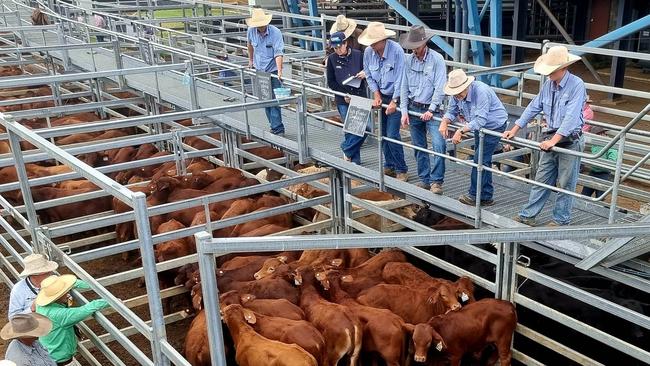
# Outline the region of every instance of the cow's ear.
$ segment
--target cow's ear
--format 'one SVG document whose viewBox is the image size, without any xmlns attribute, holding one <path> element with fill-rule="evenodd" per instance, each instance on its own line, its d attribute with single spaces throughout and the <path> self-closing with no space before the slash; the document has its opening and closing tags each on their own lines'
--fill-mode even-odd
<svg viewBox="0 0 650 366">
<path fill-rule="evenodd" d="M 330 261 L 330 264 L 336 267 L 340 267 L 343 263 L 343 260 L 339 258 L 338 258 Z"/>
<path fill-rule="evenodd" d="M 243 312 L 245 320 L 250 324 L 255 324 L 256 322 L 256 318 L 255 314 L 251 311 L 247 309 L 243 309 Z"/>
<path fill-rule="evenodd" d="M 251 294 L 243 294 L 245 295 L 241 295 L 240 300 L 242 304 L 245 304 L 247 302 L 251 301 L 255 299 L 255 296 Z"/>
<path fill-rule="evenodd" d="M 415 330 L 415 326 L 413 324 L 407 323 L 403 323 L 402 327 L 405 333 L 406 332 L 408 334 L 413 334 L 414 330 Z"/>
<path fill-rule="evenodd" d="M 278 261 L 279 261 L 284 264 L 286 264 L 288 260 L 288 257 L 284 255 L 277 257 Z"/>
<path fill-rule="evenodd" d="M 345 275 L 341 277 L 341 281 L 347 283 L 348 283 L 352 282 L 354 278 L 353 277 L 352 275 Z"/>
</svg>

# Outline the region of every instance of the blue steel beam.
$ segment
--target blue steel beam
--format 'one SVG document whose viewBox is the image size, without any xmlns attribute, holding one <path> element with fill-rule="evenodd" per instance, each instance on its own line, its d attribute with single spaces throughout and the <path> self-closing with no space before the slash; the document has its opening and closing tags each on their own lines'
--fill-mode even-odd
<svg viewBox="0 0 650 366">
<path fill-rule="evenodd" d="M 490 37 L 495 38 L 502 38 L 502 0 L 491 0 L 490 5 Z M 502 44 L 493 42 L 491 45 L 491 67 L 498 67 L 502 65 Z M 496 74 L 491 74 L 491 86 L 500 87 L 501 85 L 500 75 Z"/>
<path fill-rule="evenodd" d="M 300 14 L 300 8 L 298 2 L 298 0 L 287 0 L 287 4 L 289 9 L 291 13 L 296 14 Z M 301 27 L 305 26 L 304 21 L 300 19 L 291 18 L 291 21 L 294 27 Z M 306 47 L 306 41 L 304 40 L 299 40 L 300 47 L 304 49 L 308 49 Z"/>
<path fill-rule="evenodd" d="M 481 10 L 479 17 L 481 21 L 484 17 L 485 13 L 486 13 L 491 1 L 490 0 L 486 0 L 484 4 L 482 9 Z"/>
<path fill-rule="evenodd" d="M 426 29 L 430 28 L 416 16 L 412 13 L 397 0 L 384 0 L 386 4 L 393 8 L 396 12 L 410 23 L 414 25 L 423 25 Z M 430 40 L 435 44 L 443 51 L 449 56 L 456 61 L 454 57 L 454 50 L 453 46 L 452 46 L 439 36 L 436 35 Z"/>
<path fill-rule="evenodd" d="M 649 27 L 650 27 L 650 15 L 647 15 L 630 23 L 613 31 L 586 43 L 582 46 L 593 47 L 602 47 Z M 503 88 L 510 88 L 517 85 L 519 78 L 513 77 L 503 82 Z M 580 56 L 584 53 L 582 52 L 574 52 Z M 526 72 L 533 73 L 532 68 Z"/>
<path fill-rule="evenodd" d="M 465 0 L 468 17 L 468 30 L 470 34 L 477 35 L 481 36 L 481 30 L 480 21 L 477 2 L 474 0 Z M 484 66 L 484 56 L 483 43 L 475 40 L 471 40 L 470 43 L 472 51 L 473 59 L 473 63 L 476 65 Z M 482 76 L 481 79 L 485 83 L 487 80 L 486 76 Z"/>
<path fill-rule="evenodd" d="M 318 7 L 317 0 L 308 0 L 308 5 L 309 15 L 313 17 L 319 17 L 318 11 Z M 317 51 L 322 50 L 324 45 L 318 42 L 312 42 L 312 50 Z M 312 30 L 312 37 L 317 38 L 322 38 L 321 30 Z M 315 21 L 311 21 L 311 25 L 317 25 Z"/>
</svg>

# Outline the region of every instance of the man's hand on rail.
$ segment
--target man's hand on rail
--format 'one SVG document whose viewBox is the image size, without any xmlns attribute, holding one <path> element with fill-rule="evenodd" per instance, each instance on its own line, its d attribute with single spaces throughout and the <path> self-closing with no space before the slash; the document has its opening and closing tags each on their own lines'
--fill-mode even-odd
<svg viewBox="0 0 650 366">
<path fill-rule="evenodd" d="M 431 111 L 427 110 L 426 112 L 422 114 L 421 119 L 424 121 L 428 121 L 432 119 L 433 117 L 433 113 Z"/>
<path fill-rule="evenodd" d="M 452 142 L 455 144 L 457 144 L 461 142 L 463 136 L 462 129 L 457 129 L 452 138 Z"/>
<path fill-rule="evenodd" d="M 351 98 L 349 96 L 345 96 L 344 98 L 345 102 L 349 104 L 351 102 Z"/>
<path fill-rule="evenodd" d="M 397 104 L 393 101 L 391 101 L 386 109 L 386 115 L 390 115 L 396 112 L 397 108 Z"/>
<path fill-rule="evenodd" d="M 410 123 L 410 120 L 408 114 L 404 114 L 401 118 L 401 127 L 404 128 L 408 127 Z"/>
<path fill-rule="evenodd" d="M 443 138 L 445 139 L 449 138 L 448 129 L 448 124 L 450 123 L 449 119 L 445 118 L 443 118 L 439 127 L 439 131 Z"/>
<path fill-rule="evenodd" d="M 502 136 L 505 139 L 510 139 L 514 137 L 517 133 L 519 129 L 519 126 L 515 125 L 511 130 L 508 130 L 503 133 Z"/>
<path fill-rule="evenodd" d="M 374 93 L 373 109 L 374 108 L 380 108 L 382 104 L 381 94 L 378 91 Z"/>
<path fill-rule="evenodd" d="M 550 140 L 546 140 L 542 142 L 541 142 L 539 146 L 541 150 L 547 151 L 551 149 L 555 144 L 552 139 Z"/>
</svg>

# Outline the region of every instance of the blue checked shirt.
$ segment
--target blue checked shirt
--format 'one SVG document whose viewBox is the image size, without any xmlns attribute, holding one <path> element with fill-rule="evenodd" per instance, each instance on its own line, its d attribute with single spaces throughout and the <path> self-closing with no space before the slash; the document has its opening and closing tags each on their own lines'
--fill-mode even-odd
<svg viewBox="0 0 650 366">
<path fill-rule="evenodd" d="M 8 317 L 9 319 L 18 314 L 28 314 L 32 312 L 31 309 L 32 304 L 36 298 L 40 288 L 36 288 L 29 280 L 28 278 L 24 278 L 16 283 L 11 290 L 10 294 L 8 310 Z"/>
<path fill-rule="evenodd" d="M 16 338 L 10 342 L 5 354 L 5 359 L 14 362 L 18 366 L 57 366 L 56 362 L 52 359 L 47 351 L 41 343 L 37 340 L 30 346 L 24 344 L 18 340 Z"/>
<path fill-rule="evenodd" d="M 247 32 L 247 39 L 254 49 L 253 62 L 255 69 L 266 72 L 274 72 L 278 71 L 275 58 L 283 55 L 284 43 L 281 31 L 276 27 L 272 25 L 268 25 L 265 33 L 261 35 L 255 27 L 249 28 Z"/>
<path fill-rule="evenodd" d="M 399 44 L 391 40 L 387 40 L 383 56 L 378 56 L 376 52 L 370 47 L 365 48 L 363 61 L 364 65 L 364 70 L 369 87 L 372 93 L 379 91 L 382 95 L 389 96 L 393 99 L 399 98 L 401 92 L 400 85 L 402 77 L 404 65 L 404 53 Z"/>
<path fill-rule="evenodd" d="M 447 80 L 446 71 L 446 66 L 443 57 L 439 53 L 427 48 L 426 54 L 422 62 L 413 54 L 406 55 L 404 71 L 401 86 L 401 92 L 400 107 L 402 115 L 406 115 L 409 101 L 415 102 L 428 105 L 429 110 L 434 111 L 442 103 L 444 96 L 444 86 Z"/>
<path fill-rule="evenodd" d="M 460 101 L 451 96 L 449 106 L 444 116 L 452 121 L 456 120 L 460 113 L 468 123 L 470 130 L 475 131 L 481 128 L 495 130 L 503 126 L 506 122 L 508 117 L 508 113 L 500 100 L 492 88 L 480 81 L 473 81 L 469 87 L 469 91 L 465 99 Z"/>
<path fill-rule="evenodd" d="M 558 135 L 567 136 L 576 131 L 580 131 L 584 122 L 582 115 L 582 110 L 587 97 L 586 90 L 583 80 L 567 71 L 561 80 L 559 86 L 550 80 L 545 82 L 540 93 L 530 102 L 520 118 L 515 123 L 521 128 L 525 127 L 533 118 L 541 112 L 544 112 L 549 129 L 556 130 Z"/>
</svg>

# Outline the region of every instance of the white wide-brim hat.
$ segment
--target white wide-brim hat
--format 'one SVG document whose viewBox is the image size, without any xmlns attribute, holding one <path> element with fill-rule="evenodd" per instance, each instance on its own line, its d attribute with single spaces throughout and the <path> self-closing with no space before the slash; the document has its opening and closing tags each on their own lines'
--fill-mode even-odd
<svg viewBox="0 0 650 366">
<path fill-rule="evenodd" d="M 373 44 L 396 35 L 396 32 L 386 29 L 384 24 L 379 22 L 370 22 L 367 28 L 363 31 L 359 37 L 358 42 L 365 46 L 370 46 Z"/>
<path fill-rule="evenodd" d="M 58 268 L 58 264 L 56 262 L 50 261 L 42 254 L 31 254 L 24 258 L 24 267 L 23 271 L 18 275 L 22 277 L 39 274 L 50 273 L 54 271 Z"/>
<path fill-rule="evenodd" d="M 251 11 L 251 17 L 246 19 L 246 24 L 250 27 L 262 27 L 267 25 L 271 22 L 272 16 L 271 14 L 266 14 L 263 9 L 257 8 L 253 8 Z"/>
<path fill-rule="evenodd" d="M 455 69 L 450 72 L 448 76 L 448 80 L 444 87 L 445 94 L 453 96 L 458 94 L 465 90 L 476 78 L 473 76 L 467 76 L 462 69 Z"/>
<path fill-rule="evenodd" d="M 354 32 L 357 27 L 357 21 L 348 18 L 343 15 L 338 15 L 335 22 L 330 29 L 330 34 L 333 34 L 337 32 L 343 32 L 346 38 L 350 37 Z"/>
<path fill-rule="evenodd" d="M 534 71 L 539 74 L 544 75 L 548 75 L 557 70 L 558 69 L 568 66 L 580 60 L 582 57 L 569 53 L 565 46 L 554 46 L 548 49 L 547 53 L 538 57 L 534 65 Z"/>
<path fill-rule="evenodd" d="M 67 274 L 59 276 L 55 275 L 48 277 L 41 282 L 41 289 L 35 300 L 36 305 L 41 306 L 45 306 L 54 302 L 70 291 L 73 287 L 77 279 L 78 278 L 74 275 Z"/>
</svg>

